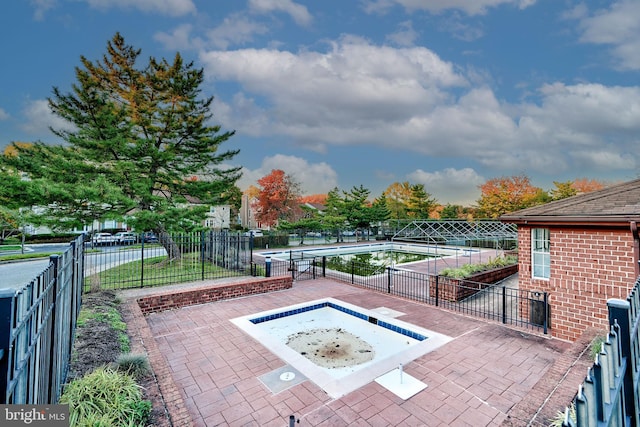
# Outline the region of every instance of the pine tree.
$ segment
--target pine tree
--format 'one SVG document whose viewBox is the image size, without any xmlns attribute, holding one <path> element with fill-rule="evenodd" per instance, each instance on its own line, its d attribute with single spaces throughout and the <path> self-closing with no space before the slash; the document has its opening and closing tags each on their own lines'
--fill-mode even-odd
<svg viewBox="0 0 640 427">
<path fill-rule="evenodd" d="M 178 53 L 171 62 L 150 58 L 148 64 L 138 67 L 141 50 L 126 44 L 119 32 L 107 44 L 107 52 L 101 60 L 93 62 L 82 56 L 81 67 L 76 67 L 76 82 L 68 94 L 55 87 L 48 103 L 53 113 L 72 124 L 72 129 L 52 129 L 53 133 L 66 141 L 66 145 L 52 146 L 39 142 L 27 147 L 14 145 L 15 154 L 3 157 L 10 167 L 27 174 L 32 185 L 40 188 L 43 206 L 47 207 L 46 216 L 75 224 L 94 219 L 123 218 L 137 229 L 154 231 L 173 258 L 181 256 L 176 246 L 167 232 L 199 224 L 209 205 L 223 202 L 240 175 L 239 168 L 220 168 L 221 163 L 233 159 L 238 150 L 219 152 L 220 145 L 233 136 L 234 132 L 220 132 L 220 126 L 210 124 L 212 97 L 200 97 L 204 74 L 191 63 L 185 63 Z"/>
</svg>

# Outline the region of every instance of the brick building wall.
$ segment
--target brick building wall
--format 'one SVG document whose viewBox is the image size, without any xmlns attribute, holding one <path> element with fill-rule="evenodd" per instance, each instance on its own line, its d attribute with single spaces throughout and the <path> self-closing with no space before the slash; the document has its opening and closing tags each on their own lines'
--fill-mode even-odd
<svg viewBox="0 0 640 427">
<path fill-rule="evenodd" d="M 550 316 L 550 331 L 554 337 L 571 341 L 576 341 L 587 328 L 598 328 L 604 331 L 608 330 L 608 317 L 606 301 L 611 298 L 626 299 L 635 281 L 633 249 L 633 237 L 629 229 L 586 229 L 553 227 L 549 228 L 550 254 L 550 280 L 532 279 L 531 252 L 531 227 L 520 224 L 518 228 L 519 254 L 519 283 L 520 289 L 531 291 L 545 291 L 549 293 Z"/>
</svg>

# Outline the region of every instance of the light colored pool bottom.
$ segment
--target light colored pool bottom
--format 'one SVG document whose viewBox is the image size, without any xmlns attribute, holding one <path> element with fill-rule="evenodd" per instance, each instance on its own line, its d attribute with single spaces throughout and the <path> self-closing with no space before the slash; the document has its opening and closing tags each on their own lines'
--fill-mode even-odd
<svg viewBox="0 0 640 427">
<path fill-rule="evenodd" d="M 230 320 L 237 326 L 320 387 L 332 398 L 338 398 L 365 385 L 379 377 L 451 341 L 451 337 L 410 324 L 383 314 L 386 310 L 369 310 L 332 298 L 326 298 L 240 317 Z M 286 344 L 290 336 L 311 330 L 339 328 L 365 341 L 373 347 L 375 354 L 372 360 L 355 365 L 336 368 L 330 368 L 319 366 Z M 396 316 L 402 313 L 388 313 Z"/>
</svg>

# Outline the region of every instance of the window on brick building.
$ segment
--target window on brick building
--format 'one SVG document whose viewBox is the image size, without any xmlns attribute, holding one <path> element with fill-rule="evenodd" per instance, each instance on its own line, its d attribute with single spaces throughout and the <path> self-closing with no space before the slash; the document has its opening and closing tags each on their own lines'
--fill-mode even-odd
<svg viewBox="0 0 640 427">
<path fill-rule="evenodd" d="M 549 229 L 539 228 L 535 228 L 531 230 L 532 274 L 533 278 L 539 278 L 548 279 L 550 276 L 550 248 Z"/>
</svg>

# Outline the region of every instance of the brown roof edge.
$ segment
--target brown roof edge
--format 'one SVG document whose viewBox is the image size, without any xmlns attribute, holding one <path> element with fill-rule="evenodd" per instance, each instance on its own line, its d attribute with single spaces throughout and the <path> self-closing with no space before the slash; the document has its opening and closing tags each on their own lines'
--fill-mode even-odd
<svg viewBox="0 0 640 427">
<path fill-rule="evenodd" d="M 504 215 L 499 218 L 500 221 L 507 223 L 512 223 L 526 225 L 535 225 L 539 224 L 550 225 L 592 226 L 623 227 L 628 227 L 628 224 L 633 221 L 640 223 L 640 216 L 633 216 L 629 215 L 621 216 L 553 216 L 525 216 L 513 215 L 515 216 Z"/>
</svg>

